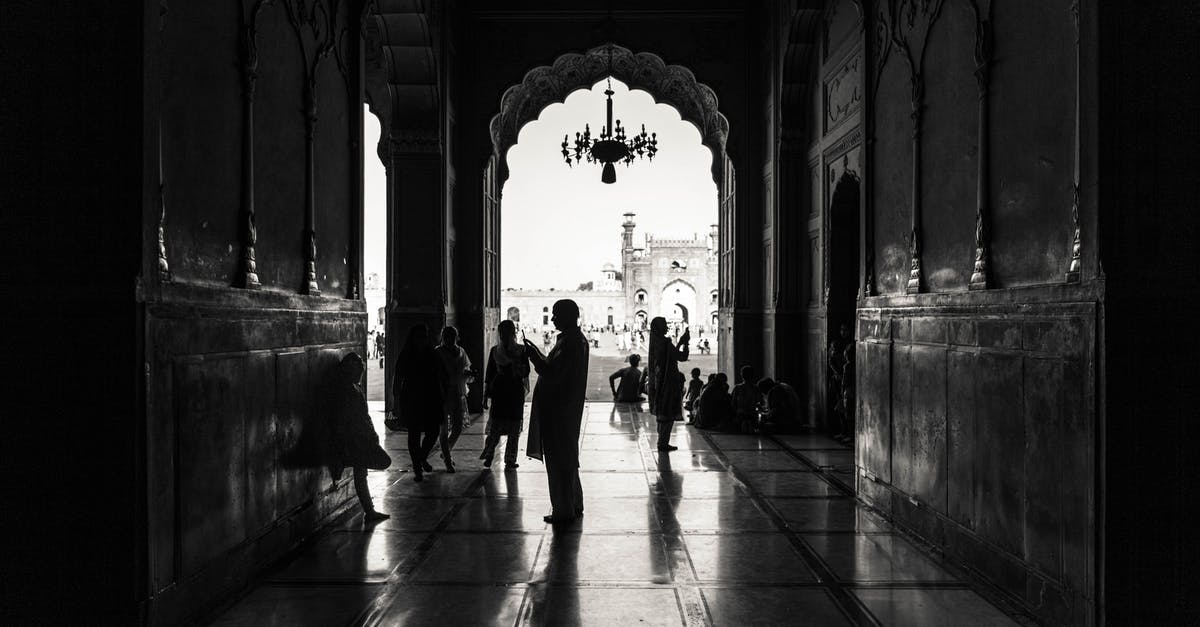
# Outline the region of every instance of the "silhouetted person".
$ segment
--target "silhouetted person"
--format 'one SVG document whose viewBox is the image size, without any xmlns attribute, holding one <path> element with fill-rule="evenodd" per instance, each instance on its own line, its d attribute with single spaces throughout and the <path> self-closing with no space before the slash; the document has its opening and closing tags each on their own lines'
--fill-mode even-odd
<svg viewBox="0 0 1200 627">
<path fill-rule="evenodd" d="M 396 372 L 393 383 L 393 389 L 402 423 L 408 429 L 408 446 L 414 471 L 414 481 L 423 481 L 424 472 L 432 470 L 427 458 L 437 441 L 440 426 L 444 423 L 442 389 L 436 355 L 430 341 L 428 327 L 422 323 L 410 328 L 405 345 L 398 355 Z"/>
<path fill-rule="evenodd" d="M 490 468 L 496 448 L 502 435 L 507 438 L 504 459 L 506 468 L 518 468 L 517 457 L 530 369 L 526 347 L 517 343 L 515 326 L 511 320 L 503 320 L 498 326 L 499 341 L 489 352 L 484 381 L 485 407 L 489 398 L 491 402 L 488 423 L 488 431 L 483 452 L 480 457 L 484 462 L 484 466 Z"/>
<path fill-rule="evenodd" d="M 712 381 L 701 394 L 700 401 L 701 408 L 698 427 L 707 430 L 736 431 L 736 422 L 733 417 L 732 402 L 726 375 L 722 373 L 717 373 Z"/>
<path fill-rule="evenodd" d="M 704 386 L 704 382 L 700 379 L 701 371 L 699 368 L 693 368 L 690 373 L 691 377 L 687 388 L 686 395 L 685 408 L 688 412 L 689 424 L 693 424 L 698 398 Z"/>
<path fill-rule="evenodd" d="M 582 491 L 579 476 L 579 438 L 586 393 L 589 346 L 578 326 L 579 310 L 575 301 L 564 299 L 556 302 L 552 309 L 552 323 L 561 332 L 552 350 L 545 357 L 533 343 L 526 341 L 532 363 L 539 376 L 533 396 L 527 453 L 530 457 L 543 460 L 546 466 L 552 513 L 544 518 L 547 522 L 558 523 L 576 519 L 583 511 Z"/>
<path fill-rule="evenodd" d="M 855 344 L 852 337 L 843 349 L 843 359 L 844 363 L 841 380 L 841 399 L 843 423 L 843 435 L 841 439 L 845 444 L 853 441 L 855 430 L 854 420 L 856 403 L 855 398 Z"/>
<path fill-rule="evenodd" d="M 688 346 L 690 339 L 690 329 L 684 332 L 675 345 L 667 338 L 668 328 L 665 318 L 660 316 L 653 319 L 651 325 L 648 376 L 648 388 L 650 400 L 650 411 L 656 416 L 658 435 L 657 450 L 665 452 L 678 449 L 669 443 L 673 422 L 682 419 L 683 376 L 678 367 L 678 362 L 688 360 Z"/>
<path fill-rule="evenodd" d="M 756 429 L 758 417 L 757 412 L 762 403 L 762 396 L 754 382 L 754 369 L 747 365 L 740 369 L 741 381 L 735 385 L 731 393 L 734 417 L 742 433 L 753 433 Z"/>
<path fill-rule="evenodd" d="M 853 345 L 850 326 L 843 322 L 839 327 L 838 336 L 830 342 L 827 355 L 828 365 L 828 375 L 827 398 L 832 401 L 832 414 L 836 422 L 831 426 L 834 431 L 833 438 L 838 439 L 849 436 L 846 418 L 846 409 L 843 399 L 844 377 L 846 362 L 846 348 Z"/>
<path fill-rule="evenodd" d="M 766 406 L 764 422 L 768 430 L 773 433 L 794 433 L 800 431 L 801 421 L 801 409 L 799 396 L 791 385 L 783 382 L 776 382 L 768 376 L 758 381 L 757 386 L 760 392 L 764 395 Z"/>
<path fill-rule="evenodd" d="M 383 369 L 386 355 L 386 337 L 385 333 L 381 331 L 376 337 L 376 350 L 375 354 L 379 361 L 379 367 Z"/>
<path fill-rule="evenodd" d="M 356 353 L 346 354 L 335 369 L 330 390 L 330 406 L 333 412 L 331 429 L 337 475 L 341 475 L 341 468 L 348 466 L 353 468 L 354 486 L 367 522 L 374 522 L 390 517 L 374 509 L 367 482 L 367 468 L 381 470 L 390 467 L 391 459 L 379 444 L 379 438 L 370 417 L 365 395 L 360 385 L 365 369 L 363 358 Z"/>
<path fill-rule="evenodd" d="M 643 372 L 638 367 L 640 363 L 640 356 L 633 353 L 628 359 L 630 365 L 615 372 L 609 378 L 610 388 L 613 394 L 614 401 L 636 403 L 645 399 L 641 394 L 641 384 L 643 377 Z"/>
<path fill-rule="evenodd" d="M 465 351 L 457 344 L 458 334 L 456 327 L 448 326 L 442 330 L 440 344 L 434 349 L 440 369 L 444 417 L 439 436 L 444 464 L 448 473 L 456 472 L 450 453 L 461 435 L 466 405 L 467 377 L 472 374 L 470 360 Z"/>
</svg>

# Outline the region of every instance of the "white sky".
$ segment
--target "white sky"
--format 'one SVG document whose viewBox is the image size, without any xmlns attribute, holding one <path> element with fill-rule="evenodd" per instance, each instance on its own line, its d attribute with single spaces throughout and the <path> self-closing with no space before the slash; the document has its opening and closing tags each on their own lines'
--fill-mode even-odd
<svg viewBox="0 0 1200 627">
<path fill-rule="evenodd" d="M 564 133 L 571 137 L 588 122 L 595 138 L 604 122 L 605 83 L 571 94 L 564 103 L 551 104 L 536 121 L 526 124 L 508 155 L 510 176 L 503 189 L 501 245 L 501 287 L 574 289 L 578 284 L 596 279 L 604 262 L 619 265 L 622 214 L 630 210 L 637 214 L 635 244 L 639 245 L 644 234 L 681 237 L 706 233 L 717 220 L 717 191 L 711 175 L 712 154 L 700 141 L 700 134 L 692 124 L 683 121 L 674 107 L 655 103 L 649 93 L 630 89 L 614 79 L 614 115 L 632 136 L 645 123 L 647 132 L 657 132 L 660 150 L 653 162 L 643 159 L 616 166 L 617 182 L 609 186 L 600 182 L 601 166 L 582 162 L 570 168 L 563 162 L 560 151 Z M 365 114 L 366 271 L 383 273 L 385 262 L 385 173 L 375 151 L 379 130 L 375 116 Z"/>
</svg>

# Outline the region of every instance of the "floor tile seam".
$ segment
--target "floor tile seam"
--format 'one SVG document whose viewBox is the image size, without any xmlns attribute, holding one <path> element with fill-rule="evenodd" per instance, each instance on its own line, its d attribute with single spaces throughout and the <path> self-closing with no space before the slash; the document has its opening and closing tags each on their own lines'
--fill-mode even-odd
<svg viewBox="0 0 1200 627">
<path fill-rule="evenodd" d="M 326 588 L 369 587 L 380 587 L 386 585 L 387 581 L 368 581 L 347 579 L 343 580 L 335 579 L 307 579 L 299 578 L 294 580 L 284 579 L 265 580 L 258 583 L 258 587 L 289 588 L 313 588 L 317 589 Z"/>
<path fill-rule="evenodd" d="M 652 501 L 661 526 L 665 532 L 667 526 L 663 521 L 666 517 L 671 521 L 669 525 L 674 531 L 672 535 L 682 553 L 692 581 L 698 580 L 698 573 L 693 559 L 681 532 L 682 528 L 670 502 L 670 495 L 662 493 L 654 493 L 652 488 Z M 655 470 L 645 469 L 648 482 L 651 472 L 658 476 L 663 476 L 658 457 L 664 455 L 670 455 L 671 453 L 650 449 L 650 438 L 642 436 L 650 425 L 645 425 L 638 433 L 637 443 L 644 465 L 652 458 L 655 462 Z M 712 625 L 713 621 L 711 612 L 701 597 L 700 607 L 703 611 L 702 625 Z M 686 611 L 682 600 L 677 591 L 676 596 L 681 618 L 687 626 L 690 614 Z M 663 547 L 670 561 L 670 547 L 664 537 Z M 676 435 L 676 427 L 672 425 L 671 434 Z M 671 572 L 671 578 L 675 580 L 675 573 Z M 657 435 L 657 424 L 655 424 L 655 435 Z"/>
<path fill-rule="evenodd" d="M 1011 618 L 1029 619 L 1022 604 L 1007 593 L 951 560 L 941 553 L 932 549 L 928 542 L 909 527 L 896 521 L 894 517 L 868 504 L 859 497 L 852 487 L 826 476 L 827 472 L 810 460 L 804 457 L 800 451 L 788 446 L 773 436 L 767 436 L 793 455 L 814 466 L 818 475 L 835 487 L 844 491 L 860 505 L 877 515 L 897 530 L 899 535 L 909 541 L 924 556 L 962 582 L 986 601 Z M 850 448 L 841 450 L 854 451 Z"/>
<path fill-rule="evenodd" d="M 744 471 L 739 471 L 720 447 L 711 434 L 701 431 L 701 435 L 718 453 L 718 458 L 743 485 L 747 492 L 768 515 L 789 541 L 809 569 L 817 575 L 818 581 L 827 582 L 827 589 L 836 604 L 855 625 L 878 625 L 878 621 L 870 611 L 856 597 L 845 590 L 832 570 L 809 545 L 789 529 L 786 520 L 752 484 L 747 481 Z"/>
<path fill-rule="evenodd" d="M 395 584 L 412 574 L 427 558 L 437 544 L 440 535 L 463 508 L 468 501 L 463 498 L 482 488 L 486 474 L 481 472 L 468 485 L 461 496 L 457 497 L 459 501 L 450 507 L 441 517 L 438 524 L 417 547 L 411 549 L 405 559 L 393 568 L 383 589 L 350 624 L 356 627 L 372 624 L 378 624 L 387 608 L 395 598 L 397 589 Z"/>
</svg>

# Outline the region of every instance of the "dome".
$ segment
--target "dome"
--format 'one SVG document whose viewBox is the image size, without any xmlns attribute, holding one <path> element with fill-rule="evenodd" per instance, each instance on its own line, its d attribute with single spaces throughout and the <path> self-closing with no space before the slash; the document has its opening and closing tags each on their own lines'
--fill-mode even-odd
<svg viewBox="0 0 1200 627">
<path fill-rule="evenodd" d="M 611 263 L 605 263 L 602 268 L 603 271 L 614 271 L 616 270 L 615 266 Z"/>
</svg>

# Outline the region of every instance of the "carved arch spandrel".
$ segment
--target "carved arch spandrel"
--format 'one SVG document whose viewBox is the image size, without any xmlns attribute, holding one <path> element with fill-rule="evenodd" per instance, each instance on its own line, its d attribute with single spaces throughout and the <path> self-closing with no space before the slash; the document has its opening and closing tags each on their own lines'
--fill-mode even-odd
<svg viewBox="0 0 1200 627">
<path fill-rule="evenodd" d="M 564 102 L 569 94 L 580 89 L 586 89 L 609 76 L 626 83 L 631 89 L 641 89 L 651 94 L 656 102 L 676 107 L 683 120 L 693 124 L 701 135 L 702 143 L 712 151 L 714 180 L 719 180 L 721 157 L 724 152 L 729 130 L 728 120 L 719 112 L 717 94 L 709 87 L 697 81 L 693 73 L 685 67 L 666 64 L 659 56 L 646 52 L 634 53 L 628 49 L 617 45 L 596 46 L 584 54 L 570 53 L 560 56 L 551 66 L 541 66 L 529 71 L 520 84 L 510 87 L 501 97 L 500 112 L 492 118 L 489 127 L 494 151 L 500 158 L 502 180 L 507 178 L 506 154 L 516 142 L 519 131 L 525 124 L 534 120 L 551 104 Z M 610 73 L 609 58 L 610 49 L 612 58 Z"/>
</svg>

